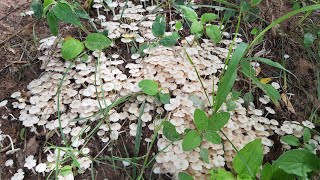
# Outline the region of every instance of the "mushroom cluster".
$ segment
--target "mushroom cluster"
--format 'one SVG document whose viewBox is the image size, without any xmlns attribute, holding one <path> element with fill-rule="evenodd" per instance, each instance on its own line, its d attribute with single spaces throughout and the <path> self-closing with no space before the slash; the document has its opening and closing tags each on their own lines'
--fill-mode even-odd
<svg viewBox="0 0 320 180">
<path fill-rule="evenodd" d="M 144 103 L 144 110 L 141 117 L 143 130 L 148 129 L 154 132 L 164 116 L 176 127 L 178 133 L 183 134 L 186 128 L 194 129 L 193 113 L 196 108 L 202 109 L 211 116 L 209 108 L 212 102 L 208 101 L 204 92 L 211 95 L 213 90 L 217 90 L 218 75 L 221 70 L 225 66 L 223 60 L 227 57 L 233 34 L 223 32 L 224 38 L 221 42 L 225 47 L 220 47 L 205 38 L 201 44 L 196 43 L 193 36 L 188 36 L 181 42 L 182 46 L 168 47 L 159 46 L 143 50 L 147 57 L 142 58 L 137 54 L 132 54 L 130 63 L 115 54 L 107 54 L 103 52 L 94 52 L 90 54 L 86 62 L 80 59 L 70 62 L 63 61 L 58 48 L 55 53 L 50 53 L 56 37 L 50 37 L 41 41 L 40 48 L 44 55 L 38 58 L 47 62 L 44 67 L 44 73 L 37 79 L 30 82 L 27 93 L 14 92 L 11 97 L 17 100 L 11 104 L 21 111 L 18 120 L 26 127 L 36 134 L 39 130 L 54 131 L 58 134 L 60 128 L 75 150 L 81 151 L 81 155 L 77 154 L 77 159 L 80 165 L 78 172 L 82 173 L 89 168 L 92 161 L 89 154 L 90 150 L 86 145 L 85 135 L 92 130 L 90 124 L 106 117 L 100 124 L 96 136 L 107 146 L 109 142 L 116 141 L 121 133 L 125 133 L 135 136 L 137 131 L 137 123 L 142 103 Z M 182 150 L 181 140 L 172 143 L 163 136 L 160 129 L 157 144 L 160 154 L 156 156 L 156 163 L 153 169 L 154 173 L 170 173 L 176 176 L 179 172 L 184 171 L 192 175 L 197 179 L 203 179 L 210 169 L 227 165 L 231 169 L 231 163 L 236 154 L 235 150 L 226 138 L 221 134 L 223 141 L 218 145 L 203 141 L 199 147 L 192 151 L 186 152 Z M 275 133 L 282 135 L 287 134 L 293 134 L 297 137 L 301 136 L 302 129 L 287 122 L 280 126 L 278 121 L 267 117 L 275 112 L 270 106 L 260 110 L 252 103 L 245 109 L 242 97 L 234 100 L 231 96 L 227 99 L 235 102 L 235 108 L 229 111 L 231 118 L 222 130 L 229 140 L 239 149 L 252 140 L 260 138 L 264 147 L 264 154 L 268 153 L 273 145 L 273 141 L 267 138 Z M 140 43 L 154 39 L 151 30 L 152 23 L 155 18 L 154 11 L 162 11 L 154 6 L 144 8 L 140 5 L 135 5 L 130 1 L 123 3 L 108 1 L 106 10 L 102 0 L 95 0 L 94 9 L 95 7 L 99 16 L 94 20 L 101 23 L 102 30 L 108 29 L 108 36 L 112 39 L 121 38 L 121 43 L 127 43 L 133 41 Z M 144 79 L 149 79 L 158 82 L 163 93 L 169 93 L 171 97 L 168 104 L 163 105 L 151 97 L 141 94 L 132 97 L 120 108 L 110 110 L 107 116 L 101 115 L 101 110 L 107 108 L 120 97 L 139 92 L 138 83 Z M 47 162 L 37 164 L 33 156 L 27 157 L 25 165 L 28 169 L 34 169 L 40 173 L 48 172 L 55 167 L 57 159 L 61 159 L 65 155 L 63 151 L 56 152 L 46 151 Z M 209 164 L 200 159 L 200 148 L 205 148 L 209 150 Z M 111 10 L 114 14 L 113 21 L 106 21 L 104 14 Z M 258 99 L 264 105 L 270 104 L 270 100 L 266 95 Z M 25 175 L 20 168 L 14 176 L 17 180 Z M 123 11 L 115 15 L 115 9 L 127 6 Z M 311 128 L 315 127 L 309 122 L 304 122 L 304 126 Z M 227 105 L 223 104 L 220 111 L 227 111 Z M 125 18 L 125 23 L 117 22 L 121 17 Z M 8 101 L 1 101 L 0 107 L 6 105 Z M 129 122 L 129 128 L 122 127 L 125 122 Z M 143 137 L 146 142 L 151 142 L 150 137 Z M 199 83 L 198 75 L 202 79 L 203 87 Z M 128 162 L 123 162 L 123 166 L 130 166 Z M 236 42 L 242 42 L 241 38 L 237 38 Z M 315 137 L 318 143 L 320 138 Z M 72 178 L 73 174 L 67 174 Z M 210 100 L 214 99 L 209 96 Z"/>
</svg>

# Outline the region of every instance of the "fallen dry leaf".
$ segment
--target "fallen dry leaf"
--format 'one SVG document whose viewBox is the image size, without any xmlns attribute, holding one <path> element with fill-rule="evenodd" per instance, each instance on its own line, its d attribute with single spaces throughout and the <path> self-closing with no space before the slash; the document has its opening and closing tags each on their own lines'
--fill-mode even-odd
<svg viewBox="0 0 320 180">
<path fill-rule="evenodd" d="M 35 136 L 31 138 L 30 138 L 27 143 L 26 146 L 24 154 L 25 152 L 25 156 L 34 155 L 35 155 L 38 149 L 39 145 L 38 141 L 36 140 L 36 136 Z"/>
<path fill-rule="evenodd" d="M 264 78 L 260 79 L 260 81 L 262 84 L 266 84 L 270 82 L 271 80 L 271 78 Z"/>
<path fill-rule="evenodd" d="M 282 101 L 284 102 L 286 106 L 289 111 L 295 114 L 296 113 L 294 108 L 292 104 L 285 93 L 282 93 L 281 96 Z"/>
</svg>

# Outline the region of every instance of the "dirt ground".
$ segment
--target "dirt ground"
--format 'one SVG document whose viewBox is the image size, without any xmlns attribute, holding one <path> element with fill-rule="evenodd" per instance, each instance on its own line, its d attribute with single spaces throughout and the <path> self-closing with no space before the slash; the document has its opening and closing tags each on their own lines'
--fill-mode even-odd
<svg viewBox="0 0 320 180">
<path fill-rule="evenodd" d="M 31 0 L 0 0 L 0 101 L 8 99 L 13 92 L 26 90 L 27 83 L 41 75 L 40 67 L 42 63 L 36 59 L 39 54 L 37 48 L 37 40 L 51 35 L 45 23 L 41 21 L 37 22 L 31 17 L 21 17 L 20 13 L 25 12 L 29 7 Z M 308 119 L 313 108 L 320 105 L 316 97 L 316 82 L 314 73 L 317 67 L 313 63 L 309 61 L 304 52 L 299 37 L 303 36 L 303 32 L 293 25 L 297 20 L 293 18 L 271 31 L 265 36 L 265 41 L 264 45 L 267 50 L 271 50 L 267 57 L 280 63 L 283 55 L 283 51 L 291 56 L 286 63 L 286 68 L 298 77 L 298 81 L 291 76 L 288 76 L 288 88 L 283 90 L 294 94 L 291 101 L 296 112 L 296 114 L 291 113 L 283 103 L 277 110 L 277 114 L 274 118 L 281 120 L 290 120 L 302 121 Z M 0 117 L 0 128 L 4 134 L 10 135 L 15 143 L 16 147 L 20 147 L 23 150 L 15 156 L 8 156 L 0 152 L 0 179 L 9 179 L 15 173 L 17 169 L 23 167 L 23 160 L 26 155 L 36 154 L 41 160 L 41 148 L 44 143 L 44 137 L 33 137 L 27 133 L 27 137 L 24 142 L 19 138 L 19 134 L 22 127 L 18 121 L 5 120 Z M 292 6 L 288 0 L 279 1 L 277 0 L 266 0 L 261 6 L 263 18 L 270 22 L 290 11 Z M 115 171 L 108 165 L 100 165 L 95 168 L 97 175 L 96 179 L 103 179 L 107 177 L 111 180 L 122 179 L 126 179 L 124 171 Z M 262 73 L 268 77 L 273 77 L 278 75 L 279 71 L 271 68 L 263 66 Z M 265 160 L 270 161 L 277 158 L 281 152 L 280 146 L 275 146 L 271 151 L 270 155 Z M 18 162 L 15 167 L 8 169 L 3 167 L 4 163 L 9 157 Z M 26 174 L 27 179 L 43 179 L 42 177 L 31 174 Z M 17 117 L 17 112 L 11 110 L 9 105 L 8 110 L 4 109 L 0 109 L 0 115 L 6 110 Z M 4 142 L 4 148 L 10 144 L 7 138 Z M 91 146 L 97 148 L 103 148 L 98 144 L 92 144 Z M 278 137 L 273 137 L 275 141 Z M 91 178 L 89 174 L 87 178 Z M 86 175 L 81 178 L 86 178 Z M 154 179 L 160 179 L 159 177 Z"/>
</svg>

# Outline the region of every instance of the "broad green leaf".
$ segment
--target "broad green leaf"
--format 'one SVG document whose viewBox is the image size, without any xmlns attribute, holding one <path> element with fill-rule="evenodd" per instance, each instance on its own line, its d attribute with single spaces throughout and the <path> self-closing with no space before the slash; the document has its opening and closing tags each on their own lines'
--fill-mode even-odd
<svg viewBox="0 0 320 180">
<path fill-rule="evenodd" d="M 241 7 L 243 12 L 246 12 L 250 10 L 251 8 L 250 4 L 246 1 L 241 1 L 240 6 Z"/>
<path fill-rule="evenodd" d="M 295 76 L 295 75 L 285 68 L 280 64 L 277 62 L 275 62 L 271 60 L 266 58 L 255 57 L 252 57 L 243 59 L 244 60 L 252 61 L 253 60 L 258 61 L 273 67 L 283 70 L 289 73 L 294 76 Z"/>
<path fill-rule="evenodd" d="M 260 179 L 263 180 L 272 180 L 273 173 L 273 169 L 271 164 L 269 163 L 268 163 L 264 164 L 264 165 L 261 172 Z"/>
<path fill-rule="evenodd" d="M 220 144 L 221 142 L 221 138 L 219 134 L 215 131 L 210 130 L 204 133 L 203 134 L 204 138 L 208 141 L 214 144 Z"/>
<path fill-rule="evenodd" d="M 40 19 L 42 17 L 43 11 L 43 7 L 42 0 L 32 0 L 31 7 L 31 8 L 34 12 L 34 15 L 36 19 Z"/>
<path fill-rule="evenodd" d="M 294 10 L 297 10 L 301 8 L 300 2 L 295 2 L 292 6 L 293 11 Z"/>
<path fill-rule="evenodd" d="M 183 16 L 184 16 L 184 18 L 191 22 L 199 21 L 198 20 L 198 16 L 196 12 L 191 8 L 186 6 L 178 6 L 181 8 Z"/>
<path fill-rule="evenodd" d="M 112 42 L 109 38 L 102 34 L 98 33 L 91 33 L 89 34 L 88 34 L 85 41 L 84 41 L 86 48 L 87 48 L 92 51 L 101 50 L 110 46 Z"/>
<path fill-rule="evenodd" d="M 201 148 L 200 151 L 200 156 L 201 158 L 204 162 L 209 163 L 209 153 L 208 149 Z"/>
<path fill-rule="evenodd" d="M 272 180 L 293 180 L 297 177 L 295 175 L 286 173 L 286 172 L 281 169 L 277 166 L 276 167 L 275 162 L 272 166 Z"/>
<path fill-rule="evenodd" d="M 251 5 L 254 6 L 259 5 L 260 4 L 262 0 L 251 0 Z"/>
<path fill-rule="evenodd" d="M 214 169 L 209 171 L 210 175 L 211 173 L 210 180 L 235 180 L 235 179 L 231 172 L 226 171 L 225 169 L 220 168 L 218 169 Z"/>
<path fill-rule="evenodd" d="M 286 152 L 283 154 L 276 160 L 275 165 L 277 166 L 286 172 L 290 174 L 294 174 L 298 176 L 307 177 L 307 173 L 313 171 L 318 171 L 320 167 L 319 165 L 320 159 L 314 154 L 306 150 L 302 149 L 294 149 L 296 150 L 291 150 Z"/>
<path fill-rule="evenodd" d="M 53 0 L 44 0 L 43 3 L 43 8 L 45 8 L 49 5 L 55 1 Z"/>
<path fill-rule="evenodd" d="M 220 131 L 229 120 L 230 118 L 230 114 L 227 112 L 219 112 L 221 113 L 217 113 L 213 115 L 209 118 L 208 129 L 211 130 L 216 131 Z"/>
<path fill-rule="evenodd" d="M 177 31 L 181 30 L 183 26 L 181 22 L 182 21 L 177 21 L 175 24 L 175 30 Z"/>
<path fill-rule="evenodd" d="M 171 141 L 175 141 L 179 139 L 180 139 L 180 135 L 176 130 L 175 126 L 173 125 L 172 124 L 172 123 L 168 121 L 164 121 L 163 124 L 163 134 L 167 139 Z"/>
<path fill-rule="evenodd" d="M 64 22 L 72 24 L 76 26 L 82 26 L 81 22 L 78 16 L 77 15 L 71 8 L 67 3 L 60 2 L 53 6 L 52 10 L 56 17 L 60 20 Z"/>
<path fill-rule="evenodd" d="M 225 100 L 232 89 L 237 75 L 237 68 L 240 61 L 243 57 L 245 54 L 246 49 L 248 46 L 248 44 L 244 43 L 240 43 L 233 54 L 231 59 L 228 64 L 228 67 L 226 71 L 221 79 L 220 83 L 218 85 L 217 95 L 217 99 L 215 102 L 214 108 L 215 112 L 217 112 Z"/>
<path fill-rule="evenodd" d="M 203 15 L 202 13 L 201 19 L 201 23 L 204 23 L 202 24 L 209 22 L 211 22 L 217 19 L 218 17 L 219 16 L 213 13 L 204 13 Z"/>
<path fill-rule="evenodd" d="M 204 103 L 199 97 L 195 95 L 191 95 L 188 99 L 193 102 L 193 105 L 198 108 L 200 109 L 204 109 Z"/>
<path fill-rule="evenodd" d="M 160 44 L 166 47 L 170 47 L 176 44 L 178 39 L 175 36 L 171 35 L 170 36 L 166 36 L 162 38 L 159 42 L 159 44 Z"/>
<path fill-rule="evenodd" d="M 72 38 L 69 39 L 63 43 L 61 53 L 62 51 L 62 57 L 66 60 L 70 60 L 75 58 L 83 51 L 84 47 L 83 43 L 76 39 Z"/>
<path fill-rule="evenodd" d="M 182 172 L 179 172 L 178 177 L 179 180 L 194 180 L 194 178 L 190 175 L 186 173 Z"/>
<path fill-rule="evenodd" d="M 263 91 L 264 91 L 266 95 L 270 97 L 270 98 L 276 106 L 279 106 L 279 100 L 281 99 L 281 95 L 280 94 L 272 85 L 268 84 L 262 84 L 256 76 L 255 78 L 255 72 L 248 61 L 241 61 L 241 66 L 242 72 L 243 74 L 251 79 L 253 83 Z"/>
<path fill-rule="evenodd" d="M 207 116 L 205 112 L 199 109 L 196 109 L 194 112 L 194 121 L 196 126 L 199 131 L 206 131 L 208 127 L 208 120 Z"/>
<path fill-rule="evenodd" d="M 218 43 L 222 40 L 222 36 L 221 31 L 217 25 L 208 25 L 210 26 L 206 26 L 206 33 L 209 38 L 216 43 Z"/>
<path fill-rule="evenodd" d="M 68 165 L 67 165 L 63 167 L 62 167 L 59 174 L 62 176 L 65 176 L 71 173 L 72 173 L 72 166 Z"/>
<path fill-rule="evenodd" d="M 58 34 L 59 29 L 58 20 L 52 11 L 49 11 L 47 14 L 47 20 L 49 27 L 49 28 L 51 32 L 54 36 L 57 36 Z"/>
<path fill-rule="evenodd" d="M 304 46 L 307 47 L 311 47 L 311 46 L 316 39 L 316 36 L 311 33 L 307 33 L 305 34 L 304 35 Z"/>
<path fill-rule="evenodd" d="M 191 26 L 191 33 L 195 34 L 196 33 L 201 32 L 203 30 L 203 26 L 200 22 L 196 21 L 194 21 Z"/>
<path fill-rule="evenodd" d="M 163 95 L 163 93 L 159 93 L 159 98 L 161 103 L 164 104 L 169 104 L 170 102 L 170 95 L 168 93 L 164 93 Z"/>
<path fill-rule="evenodd" d="M 307 128 L 305 128 L 303 132 L 303 137 L 304 143 L 308 143 L 308 142 L 311 138 L 311 133 L 309 129 Z"/>
<path fill-rule="evenodd" d="M 141 81 L 140 81 L 138 85 L 141 88 L 142 92 L 148 95 L 154 96 L 155 95 L 158 93 L 158 83 L 154 82 L 156 81 L 146 79 Z"/>
<path fill-rule="evenodd" d="M 235 16 L 235 11 L 227 10 L 228 11 L 224 11 L 226 12 L 224 13 L 222 21 L 225 22 L 229 21 L 229 19 Z"/>
<path fill-rule="evenodd" d="M 237 176 L 237 180 L 254 180 L 248 175 L 246 174 L 242 174 Z"/>
<path fill-rule="evenodd" d="M 280 138 L 281 140 L 289 145 L 294 146 L 300 146 L 301 144 L 298 138 L 292 135 L 285 135 L 287 136 L 283 136 Z"/>
<path fill-rule="evenodd" d="M 182 147 L 183 151 L 189 151 L 193 150 L 200 145 L 201 141 L 202 141 L 201 137 L 197 131 L 193 130 L 192 130 L 188 132 L 185 136 L 182 142 Z"/>
<path fill-rule="evenodd" d="M 246 174 L 254 178 L 257 173 L 258 172 L 263 160 L 263 146 L 260 138 L 249 143 L 239 151 L 233 161 L 233 167 L 237 174 Z"/>
<path fill-rule="evenodd" d="M 166 25 L 165 18 L 163 16 L 159 15 L 158 15 L 155 20 L 153 24 L 152 25 L 152 33 L 155 37 L 159 37 L 164 35 L 166 27 Z"/>
</svg>

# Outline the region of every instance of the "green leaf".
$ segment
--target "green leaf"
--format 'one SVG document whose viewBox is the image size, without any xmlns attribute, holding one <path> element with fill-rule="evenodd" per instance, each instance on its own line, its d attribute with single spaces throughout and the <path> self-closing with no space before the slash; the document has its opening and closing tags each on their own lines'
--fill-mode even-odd
<svg viewBox="0 0 320 180">
<path fill-rule="evenodd" d="M 237 176 L 237 180 L 254 180 L 248 175 L 246 174 L 242 174 Z"/>
<path fill-rule="evenodd" d="M 318 171 L 319 169 L 319 164 L 320 160 L 319 159 L 316 155 L 306 150 L 300 149 L 294 149 L 296 150 L 291 150 L 286 152 L 279 157 L 275 164 L 277 166 L 286 172 L 290 174 L 294 174 L 298 176 L 307 177 L 307 173 L 313 171 Z"/>
<path fill-rule="evenodd" d="M 260 176 L 261 180 L 272 180 L 273 173 L 273 169 L 271 164 L 267 162 L 263 167 L 261 173 L 261 174 Z"/>
<path fill-rule="evenodd" d="M 179 180 L 194 180 L 194 178 L 188 174 L 183 172 L 179 172 L 178 177 Z"/>
<path fill-rule="evenodd" d="M 185 136 L 182 143 L 182 147 L 183 151 L 189 151 L 193 150 L 200 145 L 201 141 L 202 141 L 201 137 L 197 131 L 193 130 L 192 130 L 188 132 Z"/>
<path fill-rule="evenodd" d="M 316 39 L 316 36 L 311 33 L 307 33 L 305 34 L 304 35 L 304 46 L 307 47 L 311 47 L 311 46 Z"/>
<path fill-rule="evenodd" d="M 308 143 L 308 142 L 311 138 L 311 133 L 309 129 L 307 128 L 305 128 L 303 132 L 303 137 L 304 143 Z"/>
<path fill-rule="evenodd" d="M 71 8 L 67 3 L 60 2 L 53 6 L 52 10 L 56 17 L 60 20 L 64 22 L 72 24 L 76 26 L 82 26 L 81 22 L 78 16 L 77 15 Z"/>
<path fill-rule="evenodd" d="M 219 16 L 213 13 L 204 13 L 203 15 L 202 13 L 201 19 L 201 23 L 204 23 L 202 24 L 209 22 L 211 22 L 217 19 L 218 17 Z"/>
<path fill-rule="evenodd" d="M 178 39 L 180 38 L 176 39 L 178 38 L 172 35 L 169 36 L 166 36 L 162 38 L 159 42 L 159 44 L 160 44 L 166 47 L 170 47 L 176 44 Z"/>
<path fill-rule="evenodd" d="M 256 77 L 255 76 L 255 72 L 248 61 L 241 61 L 241 66 L 242 72 L 243 74 L 251 79 L 253 83 L 263 91 L 264 91 L 265 94 L 268 95 L 273 102 L 276 106 L 279 106 L 279 101 L 281 98 L 280 94 L 272 85 L 268 84 L 262 84 L 258 78 Z"/>
<path fill-rule="evenodd" d="M 44 0 L 43 4 L 43 8 L 45 8 L 49 5 L 55 1 L 53 0 Z"/>
<path fill-rule="evenodd" d="M 238 174 L 246 174 L 254 178 L 257 173 L 258 172 L 263 160 L 263 146 L 260 138 L 249 143 L 239 151 L 233 161 L 233 165 L 234 169 L 237 173 Z"/>
<path fill-rule="evenodd" d="M 193 9 L 186 6 L 178 6 L 181 8 L 183 16 L 184 16 L 184 18 L 191 22 L 199 21 L 198 20 L 198 16 L 197 14 Z"/>
<path fill-rule="evenodd" d="M 216 25 L 208 25 L 210 26 L 206 26 L 206 33 L 209 38 L 216 43 L 218 43 L 222 40 L 222 36 L 220 28 Z"/>
<path fill-rule="evenodd" d="M 195 34 L 196 33 L 201 32 L 203 30 L 203 26 L 200 22 L 196 21 L 194 21 L 191 26 L 191 33 Z"/>
<path fill-rule="evenodd" d="M 177 21 L 175 24 L 175 30 L 177 31 L 181 30 L 183 26 L 182 25 L 181 21 Z"/>
<path fill-rule="evenodd" d="M 180 139 L 180 135 L 176 130 L 175 126 L 173 125 L 172 124 L 172 123 L 168 121 L 164 121 L 163 124 L 163 134 L 167 139 L 171 141 L 175 141 Z"/>
<path fill-rule="evenodd" d="M 297 10 L 301 8 L 299 7 L 301 7 L 299 2 L 295 2 L 292 7 L 293 10 Z"/>
<path fill-rule="evenodd" d="M 152 33 L 155 37 L 159 37 L 164 35 L 166 27 L 166 25 L 165 18 L 163 16 L 159 15 L 158 15 L 155 20 L 153 24 L 152 25 Z"/>
<path fill-rule="evenodd" d="M 208 141 L 214 144 L 220 144 L 221 142 L 221 138 L 219 134 L 215 131 L 210 130 L 204 133 L 203 134 L 204 138 Z"/>
<path fill-rule="evenodd" d="M 70 60 L 77 57 L 82 51 L 83 51 L 84 47 L 83 43 L 76 39 L 72 38 L 69 39 L 63 43 L 61 53 L 62 51 L 62 57 L 66 60 Z"/>
<path fill-rule="evenodd" d="M 209 153 L 208 149 L 201 148 L 200 151 L 200 156 L 201 158 L 204 162 L 209 163 Z"/>
<path fill-rule="evenodd" d="M 102 34 L 98 33 L 90 33 L 86 38 L 85 43 L 84 41 L 86 48 L 87 48 L 92 51 L 101 50 L 110 46 L 112 42 L 109 38 Z"/>
<path fill-rule="evenodd" d="M 305 149 L 311 152 L 315 150 L 316 148 L 315 144 L 311 143 L 310 144 L 306 144 L 304 145 L 304 149 Z"/>
<path fill-rule="evenodd" d="M 243 57 L 248 46 L 248 44 L 244 43 L 240 43 L 233 54 L 231 59 L 228 64 L 228 67 L 226 71 L 221 79 L 220 83 L 218 85 L 217 95 L 217 99 L 215 102 L 214 108 L 215 112 L 217 112 L 225 100 L 232 89 L 237 75 L 237 68 L 240 61 Z"/>
<path fill-rule="evenodd" d="M 235 179 L 231 172 L 226 171 L 225 169 L 220 168 L 218 169 L 214 169 L 209 171 L 210 175 L 211 173 L 210 180 L 235 180 Z"/>
<path fill-rule="evenodd" d="M 79 18 L 90 20 L 90 17 L 86 11 L 81 9 L 75 9 L 75 11 L 78 17 L 81 17 Z"/>
<path fill-rule="evenodd" d="M 159 98 L 161 103 L 164 104 L 169 104 L 170 102 L 170 95 L 168 93 L 164 93 L 163 95 L 163 93 L 159 93 Z"/>
<path fill-rule="evenodd" d="M 254 6 L 259 5 L 260 4 L 262 0 L 251 0 L 251 5 Z"/>
<path fill-rule="evenodd" d="M 199 131 L 206 131 L 206 130 L 208 127 L 208 119 L 205 112 L 199 109 L 196 109 L 194 112 L 194 121 L 196 126 Z"/>
<path fill-rule="evenodd" d="M 246 92 L 248 93 L 245 93 L 243 97 L 245 106 L 248 107 L 251 101 L 252 103 L 254 99 L 254 98 L 253 94 L 250 92 Z"/>
<path fill-rule="evenodd" d="M 24 140 L 25 139 L 25 135 L 26 129 L 24 128 L 22 128 L 19 133 L 19 136 L 21 140 Z"/>
<path fill-rule="evenodd" d="M 43 7 L 42 0 L 32 0 L 31 6 L 31 10 L 35 11 L 34 12 L 34 15 L 36 19 L 40 19 L 42 17 L 43 11 Z"/>
<path fill-rule="evenodd" d="M 227 100 L 226 104 L 227 108 L 227 111 L 232 111 L 236 109 L 236 103 L 235 102 L 231 100 Z"/>
<path fill-rule="evenodd" d="M 245 1 L 241 1 L 240 6 L 241 7 L 243 12 L 248 12 L 251 8 L 250 4 L 249 3 Z"/>
<path fill-rule="evenodd" d="M 60 175 L 64 177 L 65 176 L 71 173 L 72 173 L 72 166 L 68 165 L 67 165 L 63 167 L 62 167 L 60 171 Z"/>
<path fill-rule="evenodd" d="M 58 20 L 52 11 L 49 11 L 47 14 L 47 20 L 49 27 L 49 28 L 51 32 L 54 36 L 57 36 L 58 34 L 59 29 Z"/>
<path fill-rule="evenodd" d="M 272 166 L 273 169 L 272 170 L 273 174 L 272 175 L 272 180 L 292 180 L 296 178 L 296 176 L 292 174 L 289 174 L 284 171 L 277 166 L 276 167 L 274 163 Z"/>
<path fill-rule="evenodd" d="M 273 67 L 283 70 L 289 73 L 294 76 L 295 76 L 294 74 L 285 68 L 279 63 L 278 63 L 266 58 L 255 57 L 252 57 L 243 59 L 244 60 L 251 61 L 256 60 L 254 61 L 258 61 Z"/>
<path fill-rule="evenodd" d="M 194 106 L 200 109 L 204 109 L 204 103 L 199 97 L 195 95 L 190 95 L 192 96 L 189 96 L 188 100 L 192 101 Z"/>
<path fill-rule="evenodd" d="M 154 96 L 155 95 L 158 93 L 158 83 L 154 82 L 156 81 L 146 79 L 141 81 L 140 81 L 138 85 L 141 88 L 142 92 L 148 95 Z"/>
<path fill-rule="evenodd" d="M 281 140 L 282 141 L 288 144 L 288 145 L 295 146 L 299 146 L 302 144 L 300 143 L 298 138 L 292 135 L 287 135 L 285 136 L 284 136 L 280 138 Z"/>
<path fill-rule="evenodd" d="M 227 112 L 219 112 L 221 113 L 217 113 L 213 115 L 209 118 L 208 129 L 210 130 L 217 131 L 221 130 L 224 126 L 229 120 L 230 118 L 230 114 Z"/>
</svg>

